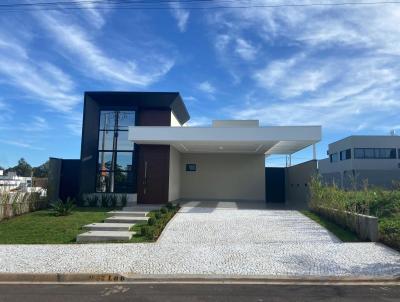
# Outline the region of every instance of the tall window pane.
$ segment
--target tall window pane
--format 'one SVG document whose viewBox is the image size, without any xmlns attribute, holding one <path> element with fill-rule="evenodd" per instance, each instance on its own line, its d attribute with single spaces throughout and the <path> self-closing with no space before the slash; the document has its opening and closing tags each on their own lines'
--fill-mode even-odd
<svg viewBox="0 0 400 302">
<path fill-rule="evenodd" d="M 135 124 L 135 111 L 101 111 L 100 116 L 100 125 L 98 145 L 98 164 L 96 190 L 98 192 L 117 192 L 134 193 L 136 189 L 133 163 L 134 143 L 128 140 L 128 127 Z"/>
</svg>

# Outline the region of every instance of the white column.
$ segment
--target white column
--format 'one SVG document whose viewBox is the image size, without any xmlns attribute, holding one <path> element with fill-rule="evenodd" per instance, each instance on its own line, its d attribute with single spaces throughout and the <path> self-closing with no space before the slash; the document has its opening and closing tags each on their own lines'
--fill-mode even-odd
<svg viewBox="0 0 400 302">
<path fill-rule="evenodd" d="M 313 146 L 313 160 L 316 160 L 316 144 L 315 143 L 311 146 Z"/>
</svg>

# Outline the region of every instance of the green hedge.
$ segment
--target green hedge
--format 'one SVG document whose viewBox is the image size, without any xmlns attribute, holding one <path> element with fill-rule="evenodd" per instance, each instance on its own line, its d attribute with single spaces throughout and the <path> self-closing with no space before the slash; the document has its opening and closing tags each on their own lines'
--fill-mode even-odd
<svg viewBox="0 0 400 302">
<path fill-rule="evenodd" d="M 161 233 L 167 224 L 171 219 L 179 210 L 179 205 L 173 205 L 168 203 L 166 207 L 161 208 L 160 210 L 151 212 L 149 220 L 147 225 L 143 225 L 140 230 L 141 236 L 145 237 L 149 240 L 156 240 L 161 234 Z"/>
<path fill-rule="evenodd" d="M 396 188 L 391 190 L 380 188 L 364 186 L 362 190 L 344 190 L 334 185 L 330 186 L 323 184 L 320 176 L 316 176 L 311 179 L 310 186 L 310 201 L 309 205 L 312 210 L 316 211 L 320 207 L 336 209 L 340 211 L 346 211 L 378 217 L 380 241 L 394 248 L 400 250 L 400 189 Z"/>
</svg>

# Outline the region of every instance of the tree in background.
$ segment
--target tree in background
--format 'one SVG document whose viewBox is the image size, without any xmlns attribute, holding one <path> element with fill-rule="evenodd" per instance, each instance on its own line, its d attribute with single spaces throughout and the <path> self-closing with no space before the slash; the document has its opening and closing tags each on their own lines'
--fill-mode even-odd
<svg viewBox="0 0 400 302">
<path fill-rule="evenodd" d="M 48 175 L 49 165 L 49 161 L 46 161 L 46 162 L 39 166 L 33 168 L 33 177 L 42 178 L 46 178 Z"/>
<path fill-rule="evenodd" d="M 6 170 L 6 172 L 16 172 L 17 176 L 30 177 L 32 173 L 32 168 L 30 164 L 26 162 L 27 161 L 23 158 L 21 158 L 18 162 L 18 164 L 17 165 Z"/>
<path fill-rule="evenodd" d="M 4 169 L 5 173 L 5 174 L 9 172 L 16 172 L 17 176 L 30 177 L 45 178 L 48 176 L 49 164 L 49 160 L 44 163 L 36 167 L 32 167 L 24 158 L 21 158 L 16 166 L 8 168 L 9 169 Z M 0 170 L 2 169 L 0 166 Z"/>
</svg>

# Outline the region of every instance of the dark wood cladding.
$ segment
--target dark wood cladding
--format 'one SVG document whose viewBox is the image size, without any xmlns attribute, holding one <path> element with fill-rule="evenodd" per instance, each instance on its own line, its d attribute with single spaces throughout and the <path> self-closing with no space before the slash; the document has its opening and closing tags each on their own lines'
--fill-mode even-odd
<svg viewBox="0 0 400 302">
<path fill-rule="evenodd" d="M 165 109 L 142 109 L 138 111 L 136 118 L 137 120 L 136 125 L 139 126 L 170 126 L 171 124 L 171 110 Z"/>
<path fill-rule="evenodd" d="M 147 204 L 162 204 L 168 202 L 169 178 L 169 168 L 170 146 L 164 145 L 141 145 L 136 149 L 138 162 L 137 169 L 138 173 L 137 182 L 137 193 L 138 203 Z"/>
</svg>

